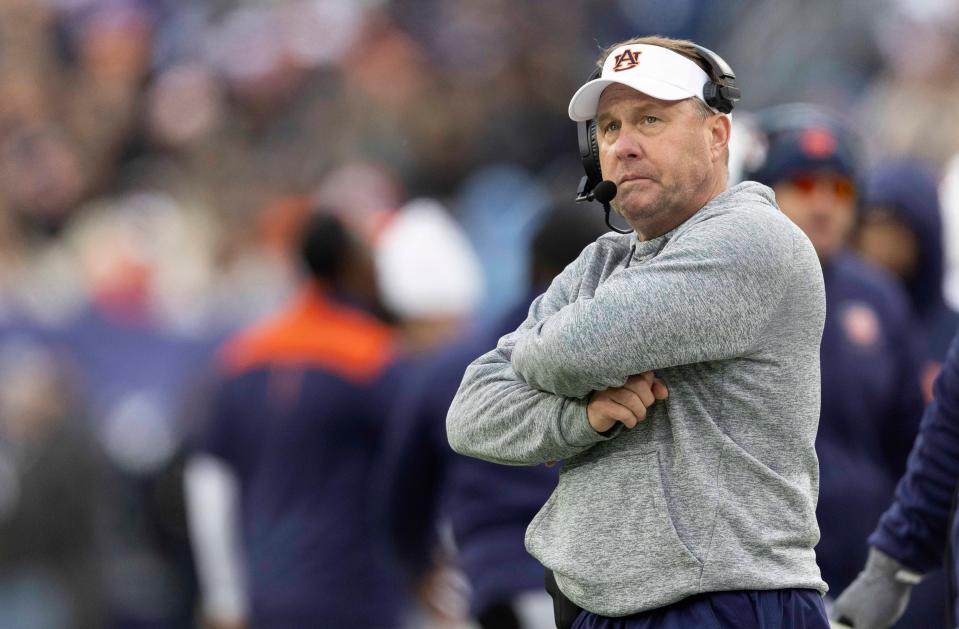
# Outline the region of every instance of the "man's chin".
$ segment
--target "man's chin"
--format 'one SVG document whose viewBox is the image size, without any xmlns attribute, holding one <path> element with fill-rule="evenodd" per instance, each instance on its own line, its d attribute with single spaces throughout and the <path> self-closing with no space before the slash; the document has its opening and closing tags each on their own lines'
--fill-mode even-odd
<svg viewBox="0 0 959 629">
<path fill-rule="evenodd" d="M 660 205 L 658 196 L 649 194 L 631 194 L 626 197 L 613 206 L 620 215 L 625 219 L 636 218 L 640 219 L 657 214 Z"/>
</svg>

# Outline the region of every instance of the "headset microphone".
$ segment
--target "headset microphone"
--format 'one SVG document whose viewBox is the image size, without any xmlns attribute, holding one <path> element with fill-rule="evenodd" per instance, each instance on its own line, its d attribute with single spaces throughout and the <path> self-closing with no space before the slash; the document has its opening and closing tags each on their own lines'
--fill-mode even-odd
<svg viewBox="0 0 959 629">
<path fill-rule="evenodd" d="M 610 221 L 610 203 L 617 193 L 617 187 L 615 183 L 609 180 L 603 180 L 594 187 L 588 195 L 603 205 L 606 223 L 609 228 L 617 233 L 626 234 L 631 233 L 632 230 L 621 230 L 612 225 Z"/>
<path fill-rule="evenodd" d="M 593 198 L 601 203 L 605 206 L 617 195 L 617 187 L 615 183 L 609 180 L 604 180 L 596 185 L 592 192 Z"/>
</svg>

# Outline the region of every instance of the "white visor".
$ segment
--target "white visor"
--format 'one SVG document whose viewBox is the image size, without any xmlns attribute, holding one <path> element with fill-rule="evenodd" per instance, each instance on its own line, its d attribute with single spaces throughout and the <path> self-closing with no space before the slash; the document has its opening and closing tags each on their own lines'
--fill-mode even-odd
<svg viewBox="0 0 959 629">
<path fill-rule="evenodd" d="M 711 80 L 705 71 L 689 58 L 666 48 L 644 44 L 632 44 L 616 48 L 606 58 L 600 78 L 588 82 L 578 89 L 570 101 L 568 111 L 569 117 L 575 121 L 585 121 L 596 117 L 600 96 L 607 86 L 616 83 L 622 84 L 657 99 L 669 101 L 675 101 L 695 97 L 703 101 L 703 86 Z"/>
</svg>

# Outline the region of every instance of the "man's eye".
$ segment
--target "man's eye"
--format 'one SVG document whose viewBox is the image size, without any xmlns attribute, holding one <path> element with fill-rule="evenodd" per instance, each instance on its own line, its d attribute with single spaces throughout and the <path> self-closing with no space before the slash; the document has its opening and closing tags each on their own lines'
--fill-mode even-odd
<svg viewBox="0 0 959 629">
<path fill-rule="evenodd" d="M 660 119 L 655 116 L 649 115 L 645 115 L 643 119 L 644 124 L 653 124 L 659 121 Z"/>
<path fill-rule="evenodd" d="M 619 130 L 619 122 L 608 122 L 603 128 L 604 133 L 607 133 Z"/>
</svg>

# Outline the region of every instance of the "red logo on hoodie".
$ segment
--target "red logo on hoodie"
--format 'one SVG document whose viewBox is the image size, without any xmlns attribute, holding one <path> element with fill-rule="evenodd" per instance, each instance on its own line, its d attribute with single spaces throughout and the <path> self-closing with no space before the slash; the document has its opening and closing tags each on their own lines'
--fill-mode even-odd
<svg viewBox="0 0 959 629">
<path fill-rule="evenodd" d="M 843 328 L 849 341 L 861 348 L 874 348 L 880 340 L 882 335 L 881 325 L 878 316 L 870 306 L 861 302 L 854 302 L 845 306 L 841 316 Z"/>
</svg>

